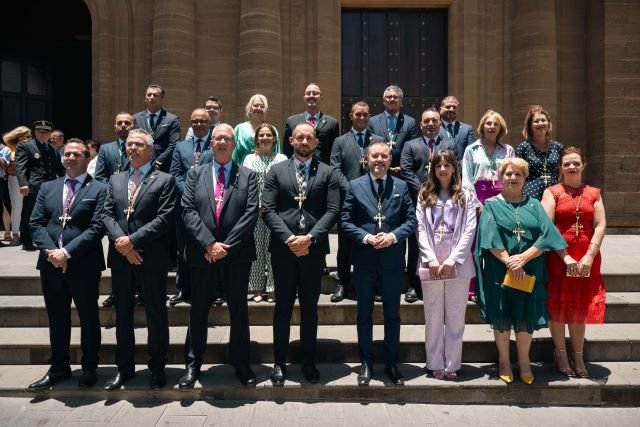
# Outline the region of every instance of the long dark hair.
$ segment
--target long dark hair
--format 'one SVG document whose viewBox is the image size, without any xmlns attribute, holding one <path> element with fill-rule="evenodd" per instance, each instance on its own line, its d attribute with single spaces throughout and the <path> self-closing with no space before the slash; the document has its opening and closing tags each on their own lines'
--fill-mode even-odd
<svg viewBox="0 0 640 427">
<path fill-rule="evenodd" d="M 460 168 L 454 152 L 449 149 L 441 149 L 436 152 L 431 159 L 429 173 L 427 180 L 422 186 L 419 195 L 422 205 L 426 208 L 435 206 L 439 198 L 442 188 L 439 180 L 436 176 L 436 172 L 437 166 L 443 159 L 453 167 L 453 173 L 448 190 L 454 204 L 457 204 L 462 207 L 466 207 L 465 194 L 462 185 Z"/>
</svg>

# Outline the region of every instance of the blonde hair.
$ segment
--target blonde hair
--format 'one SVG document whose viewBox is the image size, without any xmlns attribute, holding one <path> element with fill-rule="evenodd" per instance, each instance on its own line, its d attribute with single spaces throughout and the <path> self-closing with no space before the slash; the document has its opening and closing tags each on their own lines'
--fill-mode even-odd
<svg viewBox="0 0 640 427">
<path fill-rule="evenodd" d="M 503 161 L 499 169 L 499 175 L 502 176 L 508 167 L 511 166 L 522 171 L 523 175 L 524 175 L 525 179 L 529 176 L 529 165 L 527 161 L 521 158 L 514 157 L 516 158 L 508 158 Z"/>
<path fill-rule="evenodd" d="M 4 134 L 2 138 L 5 143 L 14 143 L 18 139 L 24 136 L 32 134 L 30 129 L 25 126 L 19 126 Z"/>
<path fill-rule="evenodd" d="M 495 116 L 497 121 L 500 126 L 500 131 L 499 131 L 496 139 L 500 140 L 507 135 L 508 131 L 506 122 L 504 118 L 497 112 L 493 110 L 487 110 L 481 118 L 476 131 L 478 135 L 482 138 L 484 138 L 484 125 L 487 121 L 490 116 Z"/>
<path fill-rule="evenodd" d="M 251 116 L 251 108 L 254 103 L 256 100 L 260 100 L 264 105 L 264 108 L 265 114 L 268 109 L 268 102 L 266 96 L 265 96 L 261 94 L 254 94 L 249 100 L 245 107 L 246 116 L 249 120 Z"/>
</svg>

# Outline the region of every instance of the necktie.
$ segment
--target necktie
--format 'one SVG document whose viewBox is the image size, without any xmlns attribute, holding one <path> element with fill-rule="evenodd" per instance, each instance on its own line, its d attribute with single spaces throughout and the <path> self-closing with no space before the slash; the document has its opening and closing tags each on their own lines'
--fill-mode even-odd
<svg viewBox="0 0 640 427">
<path fill-rule="evenodd" d="M 315 129 L 316 120 L 315 116 L 309 116 L 308 121 Z"/>
<path fill-rule="evenodd" d="M 75 192 L 75 188 L 78 183 L 77 179 L 69 179 L 65 182 L 67 189 L 66 196 L 63 201 L 63 210 L 62 212 L 64 217 L 68 217 L 69 208 L 73 200 Z M 64 246 L 63 235 L 62 231 L 58 240 L 59 247 L 61 248 Z"/>
<path fill-rule="evenodd" d="M 141 172 L 139 169 L 135 169 L 132 176 L 131 180 L 131 184 L 130 195 L 131 201 L 130 206 L 131 204 L 132 206 L 136 199 L 139 187 L 140 187 L 141 179 Z"/>
<path fill-rule="evenodd" d="M 435 143 L 435 140 L 433 139 L 429 139 L 428 144 L 430 151 L 432 151 Z"/>
<path fill-rule="evenodd" d="M 201 153 L 201 147 L 202 139 L 197 139 L 196 142 L 196 147 L 195 149 L 196 153 Z"/>
<path fill-rule="evenodd" d="M 376 179 L 376 181 L 378 185 L 378 197 L 380 198 L 384 193 L 384 184 L 382 179 Z"/>
<path fill-rule="evenodd" d="M 361 149 L 365 148 L 364 147 L 364 137 L 363 133 L 359 132 L 357 134 L 357 141 Z"/>
<path fill-rule="evenodd" d="M 392 133 L 395 133 L 397 120 L 396 116 L 393 116 L 389 115 L 388 117 L 387 115 L 388 127 L 388 131 Z"/>
<path fill-rule="evenodd" d="M 156 115 L 157 114 L 153 113 L 149 116 L 149 123 L 152 131 L 155 131 L 156 125 Z"/>
<path fill-rule="evenodd" d="M 454 132 L 454 128 L 452 123 L 449 123 L 447 126 L 448 131 L 451 137 L 453 138 L 455 137 Z"/>
<path fill-rule="evenodd" d="M 225 186 L 225 171 L 224 166 L 220 165 L 218 169 L 218 172 L 215 193 L 216 209 L 216 224 L 220 225 L 220 219 L 223 202 L 224 198 Z M 217 230 L 219 234 L 220 228 L 218 225 Z"/>
<path fill-rule="evenodd" d="M 306 192 L 306 166 L 303 162 L 298 165 L 297 181 L 298 179 L 299 192 L 298 196 L 304 196 Z M 305 227 L 305 219 L 301 208 L 300 211 L 299 230 L 304 233 Z"/>
</svg>

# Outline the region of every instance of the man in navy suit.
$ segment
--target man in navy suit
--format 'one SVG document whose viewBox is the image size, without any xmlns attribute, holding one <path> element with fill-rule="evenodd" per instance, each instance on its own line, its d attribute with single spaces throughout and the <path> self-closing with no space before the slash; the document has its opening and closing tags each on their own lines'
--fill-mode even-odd
<svg viewBox="0 0 640 427">
<path fill-rule="evenodd" d="M 153 156 L 155 168 L 169 173 L 173 152 L 176 144 L 181 138 L 181 133 L 179 117 L 167 111 L 162 108 L 166 91 L 160 85 L 152 84 L 147 87 L 145 98 L 146 110 L 139 112 L 134 115 L 135 124 L 137 128 L 143 129 L 150 133 L 153 139 L 154 151 Z"/>
<path fill-rule="evenodd" d="M 383 104 L 385 108 L 384 112 L 371 118 L 369 122 L 369 128 L 371 132 L 384 138 L 391 148 L 392 161 L 390 169 L 390 173 L 395 176 L 399 176 L 400 172 L 400 157 L 405 141 L 418 137 L 419 133 L 415 119 L 401 112 L 403 97 L 403 92 L 400 87 L 393 85 L 386 88 L 383 94 Z"/>
<path fill-rule="evenodd" d="M 329 251 L 328 233 L 336 221 L 339 209 L 339 181 L 334 175 L 332 168 L 313 157 L 313 152 L 318 144 L 313 127 L 307 123 L 299 123 L 294 128 L 289 142 L 293 145 L 294 155 L 290 160 L 273 165 L 266 176 L 262 196 L 263 218 L 271 233 L 269 246 L 275 285 L 276 299 L 274 317 L 274 365 L 270 378 L 274 385 L 282 386 L 285 380 L 292 311 L 297 293 L 300 305 L 300 337 L 303 361 L 302 370 L 307 381 L 314 383 L 319 382 L 319 373 L 315 365 L 317 330 L 317 305 L 321 288 L 322 264 L 324 257 Z"/>
<path fill-rule="evenodd" d="M 439 134 L 441 125 L 440 114 L 435 108 L 431 107 L 423 112 L 420 124 L 422 135 L 405 143 L 401 156 L 400 164 L 401 170 L 401 177 L 407 184 L 414 207 L 417 203 L 419 192 L 428 175 L 428 169 L 432 155 L 440 149 L 454 149 L 452 141 L 443 139 Z M 407 267 L 409 279 L 409 285 L 405 294 L 405 301 L 411 303 L 416 302 L 421 294 L 421 284 L 416 272 L 419 250 L 416 235 L 414 234 L 408 237 L 408 248 Z"/>
<path fill-rule="evenodd" d="M 129 163 L 126 152 L 125 144 L 129 131 L 135 127 L 133 116 L 126 112 L 121 112 L 116 115 L 114 127 L 117 136 L 116 140 L 103 145 L 98 153 L 95 172 L 95 179 L 107 184 L 112 175 L 129 171 Z M 106 308 L 112 307 L 114 302 L 113 290 L 108 297 L 103 301 L 102 306 Z M 139 294 L 139 305 L 141 305 L 141 299 L 143 295 Z"/>
<path fill-rule="evenodd" d="M 206 109 L 200 108 L 193 111 L 190 118 L 190 122 L 193 135 L 185 140 L 177 144 L 173 154 L 170 172 L 175 178 L 177 191 L 176 212 L 177 263 L 176 278 L 176 286 L 178 291 L 170 300 L 171 306 L 191 299 L 191 284 L 188 265 L 185 256 L 185 230 L 182 218 L 182 210 L 181 199 L 184 192 L 185 180 L 188 171 L 198 165 L 211 163 L 213 159 L 210 143 L 209 127 L 210 123 L 210 116 Z"/>
<path fill-rule="evenodd" d="M 350 116 L 352 123 L 352 129 L 335 140 L 332 147 L 331 164 L 337 177 L 340 181 L 340 199 L 342 204 L 346 195 L 350 181 L 368 173 L 367 149 L 373 142 L 384 141 L 381 137 L 373 134 L 367 128 L 370 116 L 368 104 L 362 100 L 352 105 Z M 351 283 L 351 241 L 338 231 L 338 239 L 336 289 L 331 297 L 331 302 L 340 302 L 346 297 L 354 298 L 355 293 Z"/>
<path fill-rule="evenodd" d="M 169 333 L 166 303 L 166 284 L 170 255 L 168 239 L 170 233 L 174 232 L 175 202 L 175 181 L 172 176 L 155 169 L 152 164 L 153 140 L 150 134 L 142 129 L 132 129 L 127 137 L 126 148 L 130 166 L 130 171 L 110 177 L 104 208 L 103 219 L 105 230 L 112 243 L 108 256 L 112 272 L 112 286 L 115 297 L 117 346 L 116 351 L 117 374 L 105 383 L 104 389 L 108 391 L 117 389 L 135 374 L 135 345 L 133 315 L 135 284 L 139 283 L 145 296 L 144 301 L 148 335 L 149 368 L 151 372 L 150 385 L 152 389 L 163 387 L 166 383 L 165 368 L 169 343 Z"/>
<path fill-rule="evenodd" d="M 370 173 L 352 181 L 346 196 L 341 213 L 342 231 L 353 241 L 353 252 L 354 274 L 357 296 L 357 323 L 359 352 L 362 365 L 358 377 L 358 385 L 368 385 L 373 371 L 373 326 L 372 315 L 374 300 L 374 292 L 377 282 L 381 293 L 384 310 L 384 351 L 385 373 L 394 385 L 403 385 L 403 377 L 397 367 L 398 352 L 400 335 L 400 320 L 399 311 L 404 269 L 404 246 L 402 242 L 410 235 L 414 233 L 417 226 L 415 207 L 411 200 L 407 184 L 387 173 L 391 163 L 391 151 L 386 143 L 378 142 L 369 146 L 368 155 Z"/>
<path fill-rule="evenodd" d="M 186 370 L 179 380 L 179 388 L 191 388 L 199 376 L 207 341 L 207 322 L 212 300 L 217 290 L 222 289 L 228 304 L 230 315 L 230 347 L 229 358 L 241 383 L 247 386 L 256 386 L 256 377 L 250 366 L 250 339 L 247 294 L 252 261 L 256 259 L 254 231 L 258 216 L 258 190 L 255 172 L 232 161 L 232 155 L 235 145 L 233 128 L 226 124 L 220 124 L 214 130 L 212 140 L 214 156 L 213 164 L 207 164 L 188 170 L 182 203 L 184 225 L 188 235 L 187 252 L 193 278 L 192 289 L 193 296 L 185 348 Z"/>
<path fill-rule="evenodd" d="M 447 96 L 442 100 L 441 105 L 440 112 L 442 123 L 440 135 L 444 140 L 452 143 L 454 147 L 453 149 L 456 154 L 457 161 L 461 162 L 467 146 L 473 144 L 476 139 L 472 125 L 457 121 L 457 111 L 459 106 L 459 102 L 457 98 L 453 96 Z"/>
<path fill-rule="evenodd" d="M 299 123 L 310 123 L 315 129 L 315 133 L 318 140 L 318 144 L 313 156 L 329 166 L 332 147 L 335 139 L 340 136 L 340 130 L 338 121 L 332 116 L 325 114 L 320 111 L 320 106 L 322 98 L 322 93 L 318 85 L 314 83 L 310 83 L 305 89 L 304 95 L 305 111 L 299 114 L 288 117 L 283 134 L 283 152 L 287 157 L 291 157 L 294 151 L 292 145 L 288 142 L 292 135 L 293 128 Z"/>
<path fill-rule="evenodd" d="M 28 390 L 38 390 L 47 389 L 55 383 L 71 376 L 69 351 L 71 332 L 71 300 L 75 304 L 81 325 L 82 375 L 79 381 L 79 387 L 90 387 L 95 385 L 101 336 L 97 303 L 101 273 L 105 268 L 101 239 L 103 235 L 101 216 L 106 194 L 106 185 L 93 179 L 87 172 L 89 161 L 89 146 L 80 139 L 70 138 L 64 148 L 64 164 L 66 168 L 66 177 L 43 183 L 40 189 L 30 223 L 34 241 L 40 251 L 37 265 L 40 275 L 49 322 L 51 353 L 51 367 L 44 377 L 28 386 Z"/>
</svg>

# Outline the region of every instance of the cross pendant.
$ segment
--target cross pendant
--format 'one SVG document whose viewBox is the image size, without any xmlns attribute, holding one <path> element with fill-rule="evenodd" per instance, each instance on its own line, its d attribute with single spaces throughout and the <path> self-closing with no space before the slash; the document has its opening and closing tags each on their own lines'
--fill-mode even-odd
<svg viewBox="0 0 640 427">
<path fill-rule="evenodd" d="M 393 149 L 395 145 L 395 142 L 392 138 L 391 140 L 387 142 L 387 144 L 389 148 L 389 149 Z"/>
<path fill-rule="evenodd" d="M 368 165 L 368 163 L 366 159 L 364 158 L 366 157 L 362 157 L 359 162 L 362 168 L 365 169 Z"/>
<path fill-rule="evenodd" d="M 570 227 L 575 229 L 576 239 L 577 237 L 578 239 L 580 230 L 583 229 L 583 225 L 579 223 L 579 218 L 577 215 L 575 224 L 574 224 Z"/>
<path fill-rule="evenodd" d="M 378 212 L 373 218 L 377 223 L 378 228 L 382 229 L 382 221 L 383 221 L 387 218 L 380 212 Z"/>
<path fill-rule="evenodd" d="M 430 170 L 431 164 L 430 166 L 430 161 L 428 161 L 425 167 L 425 169 L 427 173 L 428 176 L 430 174 Z"/>
<path fill-rule="evenodd" d="M 219 196 L 214 199 L 217 204 L 221 204 L 222 203 L 224 199 L 223 200 L 223 195 L 221 195 Z"/>
<path fill-rule="evenodd" d="M 298 203 L 298 206 L 300 210 L 302 207 L 303 202 L 307 199 L 306 198 L 303 194 L 298 194 L 298 195 L 294 197 L 294 201 L 295 199 Z"/>
<path fill-rule="evenodd" d="M 512 233 L 516 235 L 517 241 L 520 242 L 521 240 L 521 235 L 525 234 L 525 230 L 522 228 L 521 227 L 519 221 L 516 225 L 516 226 L 512 231 Z"/>
<path fill-rule="evenodd" d="M 547 186 L 549 181 L 551 177 L 550 175 L 546 174 L 546 171 L 544 174 L 539 177 L 544 180 L 545 186 Z"/>
<path fill-rule="evenodd" d="M 492 186 L 495 187 L 495 183 L 497 179 L 496 178 L 495 171 L 492 171 L 491 175 L 491 179 L 490 177 L 492 184 Z"/>
<path fill-rule="evenodd" d="M 441 223 L 439 227 L 437 229 L 435 233 L 438 242 L 442 241 L 442 239 L 447 232 L 448 231 L 444 223 Z"/>
<path fill-rule="evenodd" d="M 72 219 L 71 216 L 70 217 L 66 211 L 62 216 L 58 217 L 61 222 L 63 230 L 66 226 L 67 222 L 71 220 Z"/>
<path fill-rule="evenodd" d="M 133 212 L 134 214 L 134 209 L 130 206 L 129 206 L 123 211 L 126 215 L 126 216 L 127 221 L 129 221 L 130 216 Z"/>
</svg>

